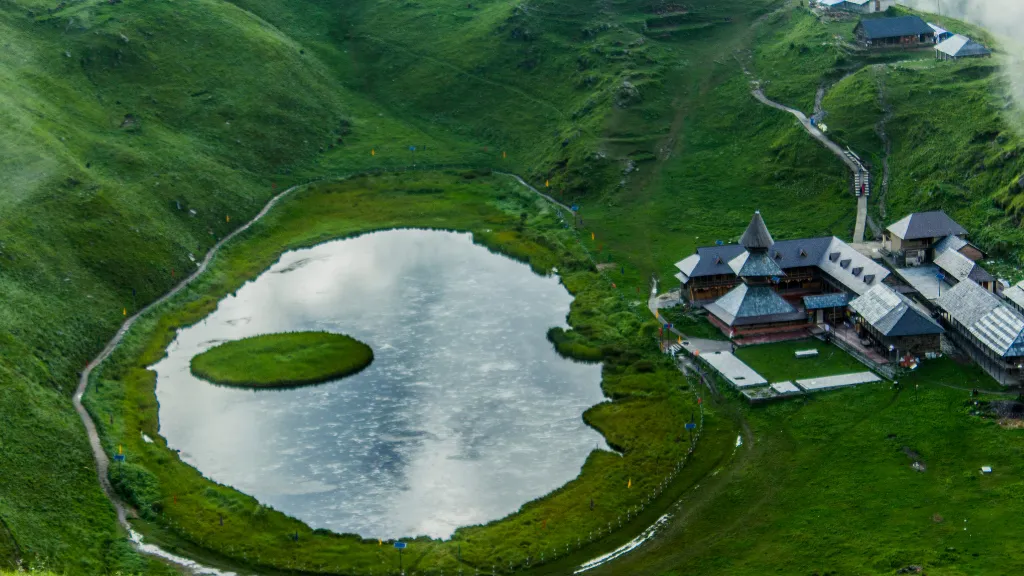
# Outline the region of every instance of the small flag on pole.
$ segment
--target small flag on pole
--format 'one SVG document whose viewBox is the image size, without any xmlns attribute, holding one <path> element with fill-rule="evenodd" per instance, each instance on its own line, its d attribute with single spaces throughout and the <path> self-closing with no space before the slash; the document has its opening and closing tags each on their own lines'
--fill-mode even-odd
<svg viewBox="0 0 1024 576">
<path fill-rule="evenodd" d="M 230 222 L 230 215 L 227 215 L 226 218 L 226 222 Z"/>
<path fill-rule="evenodd" d="M 595 235 L 592 231 L 592 240 L 595 240 Z"/>
<path fill-rule="evenodd" d="M 502 157 L 504 158 L 508 157 L 507 156 L 505 151 L 502 152 Z"/>
<path fill-rule="evenodd" d="M 631 489 L 632 484 L 631 479 L 631 477 L 628 481 L 627 488 L 630 489 Z"/>
<path fill-rule="evenodd" d="M 125 307 L 123 310 L 123 316 L 126 316 L 127 315 L 127 311 Z"/>
<path fill-rule="evenodd" d="M 382 539 L 379 538 L 379 546 L 382 546 Z"/>
<path fill-rule="evenodd" d="M 375 156 L 375 149 L 371 149 L 371 156 Z"/>
<path fill-rule="evenodd" d="M 550 186 L 549 181 L 550 180 L 546 180 L 545 183 L 545 187 L 549 187 Z"/>
</svg>

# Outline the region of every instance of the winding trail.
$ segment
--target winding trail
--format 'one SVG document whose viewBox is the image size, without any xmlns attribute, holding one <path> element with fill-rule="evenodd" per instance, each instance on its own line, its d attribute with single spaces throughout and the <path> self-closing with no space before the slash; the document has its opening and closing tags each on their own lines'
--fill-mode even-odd
<svg viewBox="0 0 1024 576">
<path fill-rule="evenodd" d="M 752 91 L 753 96 L 762 103 L 773 108 L 790 113 L 796 117 L 805 130 L 843 161 L 850 169 L 854 176 L 856 182 L 860 181 L 861 174 L 865 173 L 863 166 L 856 161 L 844 150 L 837 144 L 828 138 L 821 130 L 817 128 L 803 112 L 773 101 L 767 98 L 760 87 L 755 87 Z M 867 218 L 867 195 L 859 195 L 857 199 L 856 223 L 852 242 L 859 243 L 864 242 L 864 234 Z"/>
<path fill-rule="evenodd" d="M 288 188 L 270 199 L 267 203 L 249 222 L 233 231 L 215 244 L 207 253 L 205 257 L 194 272 L 161 297 L 147 305 L 125 320 L 114 336 L 103 349 L 85 368 L 81 373 L 78 385 L 72 399 L 74 407 L 85 426 L 96 464 L 100 484 L 116 511 L 119 523 L 132 534 L 132 529 L 128 521 L 128 513 L 131 509 L 115 492 L 108 478 L 110 459 L 104 450 L 94 421 L 82 403 L 82 398 L 88 386 L 90 376 L 97 367 L 108 358 L 134 323 L 141 317 L 179 293 L 203 273 L 222 246 L 247 230 L 270 211 L 276 203 L 295 190 L 313 183 L 309 182 Z M 185 568 L 196 568 L 192 564 Z"/>
<path fill-rule="evenodd" d="M 136 321 L 184 290 L 203 273 L 223 246 L 247 230 L 267 214 L 278 202 L 298 189 L 323 181 L 336 180 L 342 177 L 320 179 L 293 186 L 272 197 L 252 219 L 214 244 L 194 271 L 163 295 L 128 317 L 102 350 L 82 371 L 72 400 L 74 407 L 86 429 L 96 465 L 97 474 L 101 487 L 115 509 L 119 524 L 128 531 L 139 552 L 152 555 L 194 573 L 222 574 L 218 570 L 201 565 L 189 559 L 170 553 L 150 544 L 143 544 L 140 537 L 132 528 L 128 520 L 129 514 L 135 511 L 120 498 L 111 485 L 108 476 L 110 458 L 104 450 L 94 421 L 82 403 L 91 375 L 97 367 L 107 360 Z M 569 207 L 529 184 L 523 178 L 516 174 L 491 170 L 495 174 L 512 178 L 527 189 L 564 210 L 570 211 Z M 432 168 L 422 166 L 389 169 L 388 172 L 421 171 Z M 454 168 L 451 166 L 437 166 L 432 169 Z"/>
</svg>

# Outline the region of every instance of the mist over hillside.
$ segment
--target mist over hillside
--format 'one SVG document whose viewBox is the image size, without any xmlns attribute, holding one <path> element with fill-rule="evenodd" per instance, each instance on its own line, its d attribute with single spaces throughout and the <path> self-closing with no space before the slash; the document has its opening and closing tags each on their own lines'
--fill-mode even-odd
<svg viewBox="0 0 1024 576">
<path fill-rule="evenodd" d="M 927 12 L 938 13 L 981 26 L 998 37 L 1003 49 L 1010 53 L 1005 68 L 1011 80 L 1019 111 L 1024 100 L 1024 62 L 1020 59 L 1024 51 L 1024 43 L 1021 39 L 1020 31 L 1024 26 L 1024 3 L 1020 0 L 904 0 L 906 5 L 915 9 Z"/>
</svg>

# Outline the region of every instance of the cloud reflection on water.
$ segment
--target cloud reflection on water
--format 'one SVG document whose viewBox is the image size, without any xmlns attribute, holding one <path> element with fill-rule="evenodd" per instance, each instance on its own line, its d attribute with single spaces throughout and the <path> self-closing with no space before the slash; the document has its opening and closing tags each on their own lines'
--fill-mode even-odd
<svg viewBox="0 0 1024 576">
<path fill-rule="evenodd" d="M 162 434 L 184 459 L 210 478 L 235 487 L 315 527 L 382 538 L 423 534 L 447 538 L 456 527 L 499 519 L 575 477 L 589 452 L 606 442 L 582 422 L 582 412 L 602 400 L 599 366 L 575 363 L 558 357 L 544 336 L 550 326 L 564 326 L 571 297 L 557 279 L 536 276 L 528 267 L 473 245 L 469 235 L 435 231 L 399 230 L 372 234 L 285 254 L 268 272 L 225 299 L 206 320 L 179 333 L 166 358 L 155 365 Z M 349 334 L 371 345 L 376 355 L 372 365 L 355 376 L 314 387 L 256 392 L 214 386 L 192 377 L 187 367 L 192 357 L 219 342 L 264 333 L 317 329 Z"/>
</svg>

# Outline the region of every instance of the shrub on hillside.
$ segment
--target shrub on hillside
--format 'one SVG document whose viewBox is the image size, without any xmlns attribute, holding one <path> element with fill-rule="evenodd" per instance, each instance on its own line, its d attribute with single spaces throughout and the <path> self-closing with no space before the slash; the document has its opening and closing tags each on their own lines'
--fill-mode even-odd
<svg viewBox="0 0 1024 576">
<path fill-rule="evenodd" d="M 112 485 L 117 492 L 128 500 L 144 518 L 151 518 L 159 512 L 161 507 L 160 502 L 159 484 L 157 478 L 147 469 L 139 464 L 125 463 L 112 465 L 109 471 L 109 478 Z"/>
</svg>

